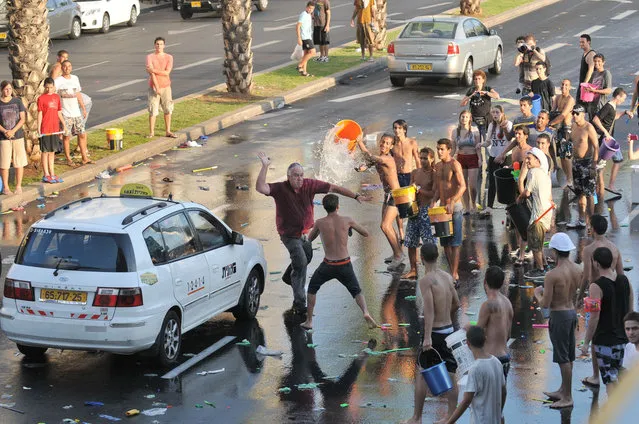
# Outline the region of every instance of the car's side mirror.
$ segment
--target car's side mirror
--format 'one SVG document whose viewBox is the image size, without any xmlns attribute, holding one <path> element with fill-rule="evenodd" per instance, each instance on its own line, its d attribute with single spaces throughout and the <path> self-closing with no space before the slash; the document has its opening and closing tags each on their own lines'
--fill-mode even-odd
<svg viewBox="0 0 639 424">
<path fill-rule="evenodd" d="M 232 231 L 231 238 L 231 240 L 232 244 L 239 245 L 243 245 L 243 235 L 235 231 Z"/>
<path fill-rule="evenodd" d="M 490 29 L 489 32 L 490 35 L 497 35 L 497 34 L 496 30 L 492 29 Z"/>
</svg>

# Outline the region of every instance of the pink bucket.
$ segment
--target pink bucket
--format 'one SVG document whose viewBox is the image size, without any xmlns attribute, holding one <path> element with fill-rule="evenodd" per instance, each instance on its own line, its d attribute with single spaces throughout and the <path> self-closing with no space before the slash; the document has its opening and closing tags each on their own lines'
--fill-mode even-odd
<svg viewBox="0 0 639 424">
<path fill-rule="evenodd" d="M 616 141 L 614 138 L 608 138 L 603 140 L 600 147 L 599 154 L 599 158 L 603 160 L 607 160 L 612 158 L 616 152 L 620 149 L 620 145 Z"/>
<path fill-rule="evenodd" d="M 595 93 L 590 92 L 583 89 L 587 87 L 595 89 L 599 88 L 595 85 L 588 83 L 581 83 L 580 85 L 582 89 L 580 91 L 580 99 L 584 102 L 590 102 L 594 101 L 595 95 Z"/>
</svg>

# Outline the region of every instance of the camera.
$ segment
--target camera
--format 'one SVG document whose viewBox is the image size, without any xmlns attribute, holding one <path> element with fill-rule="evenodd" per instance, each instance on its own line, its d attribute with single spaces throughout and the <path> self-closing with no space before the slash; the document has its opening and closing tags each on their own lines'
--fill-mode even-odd
<svg viewBox="0 0 639 424">
<path fill-rule="evenodd" d="M 528 45 L 524 43 L 519 45 L 518 44 L 517 50 L 521 53 L 526 53 L 529 49 Z"/>
</svg>

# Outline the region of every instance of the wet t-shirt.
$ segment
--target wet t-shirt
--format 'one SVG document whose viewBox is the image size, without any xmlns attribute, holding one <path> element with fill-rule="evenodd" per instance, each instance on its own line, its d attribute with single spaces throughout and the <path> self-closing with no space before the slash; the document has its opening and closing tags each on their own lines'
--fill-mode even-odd
<svg viewBox="0 0 639 424">
<path fill-rule="evenodd" d="M 490 119 L 491 101 L 491 97 L 486 94 L 480 95 L 473 95 L 477 89 L 473 87 L 467 91 L 466 96 L 470 97 L 469 104 L 469 109 L 473 118 L 480 117 L 484 118 L 486 126 Z M 491 87 L 485 86 L 482 91 L 489 92 L 493 89 Z"/>
<path fill-rule="evenodd" d="M 27 112 L 21 99 L 16 97 L 13 97 L 7 102 L 0 101 L 0 124 L 4 129 L 9 130 L 13 129 L 16 126 L 20 119 L 20 112 Z M 19 139 L 24 137 L 23 129 L 19 129 L 14 135 L 14 139 Z M 0 140 L 6 140 L 7 138 L 3 132 L 0 132 Z"/>
<path fill-rule="evenodd" d="M 291 237 L 299 237 L 303 234 L 307 234 L 314 224 L 314 216 L 313 201 L 315 194 L 322 193 L 328 193 L 331 187 L 331 183 L 313 179 L 304 179 L 302 186 L 297 194 L 293 189 L 288 181 L 273 183 L 269 183 L 270 191 L 269 196 L 274 198 L 276 206 L 276 225 L 278 234 Z"/>
<path fill-rule="evenodd" d="M 594 85 L 599 89 L 606 89 L 612 87 L 612 76 L 610 71 L 604 69 L 604 72 L 593 71 L 590 83 Z M 603 107 L 608 101 L 608 95 L 603 95 L 595 93 L 593 102 L 597 105 L 597 110 Z"/>
</svg>

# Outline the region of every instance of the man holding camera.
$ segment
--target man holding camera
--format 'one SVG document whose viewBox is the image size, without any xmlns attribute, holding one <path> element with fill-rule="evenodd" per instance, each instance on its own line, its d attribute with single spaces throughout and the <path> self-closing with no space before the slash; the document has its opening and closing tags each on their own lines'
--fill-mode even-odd
<svg viewBox="0 0 639 424">
<path fill-rule="evenodd" d="M 538 78 L 536 67 L 537 62 L 546 62 L 546 54 L 540 47 L 536 46 L 536 41 L 532 33 L 525 36 L 523 43 L 519 42 L 517 48 L 519 52 L 515 59 L 515 66 L 522 67 L 524 76 L 524 81 L 522 90 L 524 93 L 528 93 L 532 91 L 531 84 L 533 80 Z"/>
</svg>

